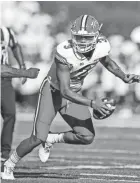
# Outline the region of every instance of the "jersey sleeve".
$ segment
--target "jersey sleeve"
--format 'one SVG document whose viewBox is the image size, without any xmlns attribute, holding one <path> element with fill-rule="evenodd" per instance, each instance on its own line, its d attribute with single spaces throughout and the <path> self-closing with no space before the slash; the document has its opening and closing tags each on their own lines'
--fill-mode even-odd
<svg viewBox="0 0 140 183">
<path fill-rule="evenodd" d="M 12 49 L 16 47 L 17 43 L 17 40 L 15 34 L 13 30 L 9 28 L 7 28 L 7 29 L 9 33 L 9 42 L 8 46 L 12 48 Z"/>
</svg>

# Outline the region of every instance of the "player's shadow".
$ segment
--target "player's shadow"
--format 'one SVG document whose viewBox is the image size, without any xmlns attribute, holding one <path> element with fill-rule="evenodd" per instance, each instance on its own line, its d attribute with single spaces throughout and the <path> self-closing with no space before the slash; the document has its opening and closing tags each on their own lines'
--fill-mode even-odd
<svg viewBox="0 0 140 183">
<path fill-rule="evenodd" d="M 78 176 L 74 175 L 66 174 L 49 173 L 43 172 L 44 173 L 40 172 L 15 172 L 14 174 L 15 178 L 51 178 L 55 179 L 53 178 L 62 179 L 78 179 Z"/>
</svg>

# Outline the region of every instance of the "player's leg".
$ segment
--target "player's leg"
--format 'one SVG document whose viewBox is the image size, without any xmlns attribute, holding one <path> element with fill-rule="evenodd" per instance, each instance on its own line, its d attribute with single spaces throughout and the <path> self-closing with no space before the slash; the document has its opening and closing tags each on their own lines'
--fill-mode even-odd
<svg viewBox="0 0 140 183">
<path fill-rule="evenodd" d="M 50 89 L 50 85 L 46 78 L 43 82 L 40 91 L 38 102 L 36 110 L 33 128 L 33 131 L 31 137 L 28 138 L 21 142 L 20 144 L 13 153 L 10 157 L 5 163 L 5 168 L 11 168 L 11 170 L 13 170 L 15 166 L 21 158 L 25 156 L 26 154 L 30 153 L 33 149 L 46 140 L 50 127 L 51 123 L 55 116 L 58 109 L 57 110 L 57 105 L 55 108 L 56 100 L 51 96 L 53 95 Z M 6 177 L 4 173 L 3 179 L 6 179 Z"/>
<path fill-rule="evenodd" d="M 15 112 L 16 114 L 15 105 L 15 92 L 12 86 L 11 81 L 12 80 L 2 80 L 1 83 L 1 114 L 3 118 L 3 127 L 1 135 L 1 153 L 2 151 L 1 159 L 4 160 L 8 159 L 11 150 L 13 135 L 14 128 L 15 122 Z"/>
<path fill-rule="evenodd" d="M 91 116 L 90 118 L 90 113 L 87 107 L 81 105 L 73 104 L 69 104 L 71 105 L 67 108 L 62 108 L 60 112 L 65 121 L 69 124 L 72 129 L 73 130 L 65 132 L 59 133 L 49 133 L 45 144 L 46 144 L 46 147 L 44 149 L 42 146 L 41 155 L 44 158 L 40 158 L 42 162 L 46 162 L 48 159 L 50 154 L 50 150 L 53 144 L 58 143 L 78 144 L 82 144 L 84 145 L 92 143 L 93 139 L 94 139 L 95 133 L 93 126 Z"/>
<path fill-rule="evenodd" d="M 94 139 L 95 133 L 93 126 L 91 116 L 88 107 L 80 105 L 75 104 L 71 104 L 67 111 L 65 112 L 64 113 L 61 109 L 61 114 L 64 119 L 69 125 L 72 129 L 72 131 L 64 132 L 63 138 L 65 143 L 74 144 L 82 144 L 84 145 L 92 143 L 93 139 Z"/>
<path fill-rule="evenodd" d="M 79 142 L 77 139 L 77 142 L 74 140 L 77 138 L 75 138 L 77 134 L 73 131 L 62 133 L 57 133 L 55 134 L 49 133 L 47 138 L 47 142 L 54 143 L 63 143 L 65 138 L 65 141 L 69 141 L 69 143 L 72 142 L 70 143 L 90 143 L 91 140 L 91 143 L 93 139 L 95 134 L 91 117 L 92 111 L 93 110 L 85 106 L 72 103 L 68 102 L 69 103 L 68 106 L 66 101 L 66 106 L 61 109 L 60 112 L 60 113 L 66 122 L 70 125 L 72 129 L 77 129 L 75 125 L 74 127 L 75 123 L 78 127 L 78 129 L 80 128 L 83 130 L 84 128 L 83 127 L 87 128 L 83 131 L 88 134 L 89 136 L 89 142 L 88 141 L 88 140 L 84 142 Z M 87 98 L 91 99 L 95 99 L 94 98 L 93 92 L 90 91 L 89 92 L 89 88 L 87 88 L 87 91 L 84 87 L 84 91 L 86 91 L 84 94 Z M 66 100 L 63 99 L 64 103 L 65 103 Z M 82 91 L 81 90 L 82 95 L 83 95 Z M 89 130 L 87 130 L 88 128 L 89 126 Z M 71 139 L 70 141 L 68 140 Z M 93 91 L 93 89 L 91 90 Z M 90 87 L 91 89 L 91 86 Z M 82 125 L 84 126 L 81 126 Z"/>
</svg>

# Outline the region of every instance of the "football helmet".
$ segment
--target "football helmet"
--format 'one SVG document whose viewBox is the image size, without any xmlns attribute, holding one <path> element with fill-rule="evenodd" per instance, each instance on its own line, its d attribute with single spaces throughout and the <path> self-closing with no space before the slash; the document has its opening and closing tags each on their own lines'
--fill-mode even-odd
<svg viewBox="0 0 140 183">
<path fill-rule="evenodd" d="M 73 47 L 75 50 L 81 53 L 85 53 L 90 51 L 94 49 L 96 45 L 99 34 L 99 32 L 101 28 L 102 24 L 100 26 L 97 20 L 92 16 L 88 15 L 82 15 L 79 17 L 72 23 L 71 28 L 72 39 Z"/>
</svg>

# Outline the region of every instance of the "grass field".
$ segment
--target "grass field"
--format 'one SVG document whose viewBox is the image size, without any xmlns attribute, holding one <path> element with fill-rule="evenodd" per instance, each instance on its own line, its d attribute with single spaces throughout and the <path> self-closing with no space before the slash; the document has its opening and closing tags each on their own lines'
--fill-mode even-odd
<svg viewBox="0 0 140 183">
<path fill-rule="evenodd" d="M 17 165 L 15 173 L 16 180 L 13 182 L 20 183 L 124 183 L 140 183 L 140 123 L 139 116 L 130 119 L 122 120 L 115 116 L 103 121 L 95 122 L 96 137 L 93 144 L 85 146 L 71 145 L 61 144 L 57 144 L 53 147 L 49 161 L 46 163 L 41 163 L 38 157 L 38 148 L 21 160 L 19 164 Z M 15 148 L 20 142 L 20 141 L 29 136 L 32 129 L 32 125 L 31 120 L 28 116 L 24 115 L 23 117 L 19 115 L 17 122 L 14 135 L 13 148 Z M 54 122 L 52 126 L 52 131 L 59 131 L 68 130 L 69 128 L 58 116 Z M 1 183 L 12 182 L 14 181 L 3 181 L 3 179 Z"/>
</svg>

